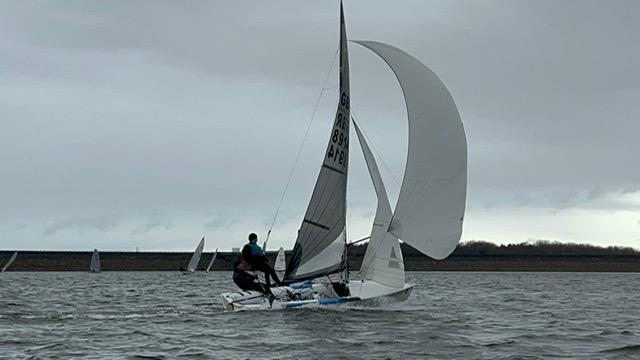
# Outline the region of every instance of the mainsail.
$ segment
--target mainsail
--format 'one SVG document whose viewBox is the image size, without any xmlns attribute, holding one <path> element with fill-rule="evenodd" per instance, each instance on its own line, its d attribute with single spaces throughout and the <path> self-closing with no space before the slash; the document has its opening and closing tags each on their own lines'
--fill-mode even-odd
<svg viewBox="0 0 640 360">
<path fill-rule="evenodd" d="M 90 271 L 93 272 L 100 272 L 101 270 L 101 264 L 98 250 L 94 249 L 91 259 L 90 266 Z"/>
<path fill-rule="evenodd" d="M 403 259 L 399 241 L 397 237 L 387 231 L 392 217 L 392 212 L 387 193 L 374 156 L 371 151 L 358 125 L 354 122 L 354 128 L 358 137 L 369 172 L 378 198 L 378 202 L 370 237 L 360 270 L 361 275 L 364 279 L 376 281 L 381 284 L 393 287 L 404 287 L 405 277 Z"/>
<path fill-rule="evenodd" d="M 350 94 L 349 87 L 349 70 L 347 44 L 344 15 L 341 4 L 340 39 L 340 98 L 329 141 L 321 168 L 306 212 L 296 240 L 285 276 L 284 282 L 288 283 L 310 279 L 340 271 L 346 268 L 345 248 L 346 242 L 346 196 L 349 153 Z"/>
<path fill-rule="evenodd" d="M 193 254 L 187 267 L 187 271 L 191 273 L 195 272 L 200 261 L 204 246 L 204 237 L 203 237 L 196 248 Z"/>
<path fill-rule="evenodd" d="M 381 57 L 395 73 L 404 94 L 409 123 L 408 155 L 405 172 L 398 200 L 388 231 L 422 252 L 436 259 L 442 259 L 448 256 L 455 248 L 461 236 L 465 208 L 467 175 L 467 145 L 463 126 L 453 98 L 438 77 L 427 67 L 405 52 L 390 45 L 372 41 L 356 41 Z"/>
<path fill-rule="evenodd" d="M 212 257 L 206 270 L 206 272 L 209 272 L 216 258 L 218 253 L 218 249 L 216 248 L 215 252 Z"/>
<path fill-rule="evenodd" d="M 18 252 L 14 252 L 8 261 L 4 266 L 0 272 L 5 272 L 9 267 L 15 260 L 17 258 Z"/>
</svg>

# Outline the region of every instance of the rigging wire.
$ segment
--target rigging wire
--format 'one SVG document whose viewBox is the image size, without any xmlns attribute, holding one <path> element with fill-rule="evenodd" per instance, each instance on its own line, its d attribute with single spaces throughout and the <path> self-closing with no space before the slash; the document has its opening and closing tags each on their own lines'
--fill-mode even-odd
<svg viewBox="0 0 640 360">
<path fill-rule="evenodd" d="M 376 154 L 378 158 L 385 168 L 395 183 L 400 186 L 400 183 L 394 175 L 394 174 L 374 145 L 371 139 L 366 133 L 362 126 L 360 126 L 360 122 L 358 121 L 357 121 L 353 108 L 351 108 L 351 116 L 352 120 L 356 123 L 365 137 L 368 141 L 369 146 L 371 147 Z"/>
<path fill-rule="evenodd" d="M 330 66 L 315 104 L 312 114 L 310 118 L 304 134 L 303 139 L 298 149 L 294 163 L 283 191 L 272 222 L 267 233 L 263 246 L 263 251 L 266 251 L 266 246 L 270 235 L 278 216 L 286 194 L 289 187 L 297 166 L 299 162 L 303 147 L 306 142 L 309 133 L 320 104 L 321 99 L 325 91 L 337 87 L 335 86 L 327 87 L 327 83 L 329 79 L 332 70 L 335 64 L 338 53 L 340 48 L 338 47 L 334 55 Z"/>
</svg>

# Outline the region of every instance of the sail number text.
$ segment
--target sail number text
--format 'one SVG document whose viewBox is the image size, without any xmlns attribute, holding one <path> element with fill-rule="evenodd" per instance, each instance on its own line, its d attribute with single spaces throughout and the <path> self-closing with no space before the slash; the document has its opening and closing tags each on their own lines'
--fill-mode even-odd
<svg viewBox="0 0 640 360">
<path fill-rule="evenodd" d="M 347 115 L 343 114 L 342 109 L 339 109 L 331 136 L 330 144 L 327 153 L 327 158 L 339 163 L 340 165 L 344 165 L 346 162 L 348 154 L 348 143 L 349 119 Z M 340 108 L 345 108 L 348 114 L 349 104 L 349 97 L 346 93 L 342 93 L 340 101 Z"/>
</svg>

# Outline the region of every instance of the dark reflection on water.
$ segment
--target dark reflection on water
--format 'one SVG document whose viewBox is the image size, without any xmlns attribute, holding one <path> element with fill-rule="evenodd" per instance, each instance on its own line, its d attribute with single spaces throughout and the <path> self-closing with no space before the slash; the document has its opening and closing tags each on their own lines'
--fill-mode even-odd
<svg viewBox="0 0 640 360">
<path fill-rule="evenodd" d="M 544 359 L 551 358 L 640 359 L 640 274 L 524 273 L 409 273 L 407 279 L 418 284 L 408 302 L 388 308 L 329 308 L 247 313 L 222 313 L 219 293 L 233 289 L 228 273 L 200 273 L 190 276 L 173 273 L 8 273 L 0 274 L 0 357 L 118 358 L 271 359 L 328 358 L 371 359 L 435 358 L 440 359 Z"/>
</svg>

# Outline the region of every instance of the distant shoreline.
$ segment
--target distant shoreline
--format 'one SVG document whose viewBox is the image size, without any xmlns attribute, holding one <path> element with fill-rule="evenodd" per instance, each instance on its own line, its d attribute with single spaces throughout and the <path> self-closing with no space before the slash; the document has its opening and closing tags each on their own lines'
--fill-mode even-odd
<svg viewBox="0 0 640 360">
<path fill-rule="evenodd" d="M 535 252 L 507 254 L 501 254 L 489 252 L 466 253 L 459 249 L 446 259 L 438 261 L 421 254 L 413 249 L 403 247 L 405 271 L 493 271 L 578 272 L 640 272 L 640 254 L 635 253 L 623 254 L 572 254 L 568 253 L 556 254 L 539 254 Z M 100 253 L 103 271 L 176 271 L 185 266 L 191 256 L 191 252 L 112 252 L 106 251 Z M 88 271 L 92 251 L 19 251 L 17 259 L 7 271 Z M 233 262 L 241 256 L 238 252 L 219 252 L 212 271 L 231 271 Z M 359 269 L 366 246 L 356 246 L 350 248 L 349 263 L 351 269 L 355 270 Z M 197 269 L 204 270 L 214 253 L 205 252 Z M 0 268 L 14 252 L 10 251 L 0 251 Z M 270 258 L 275 257 L 275 252 L 266 252 Z"/>
</svg>

